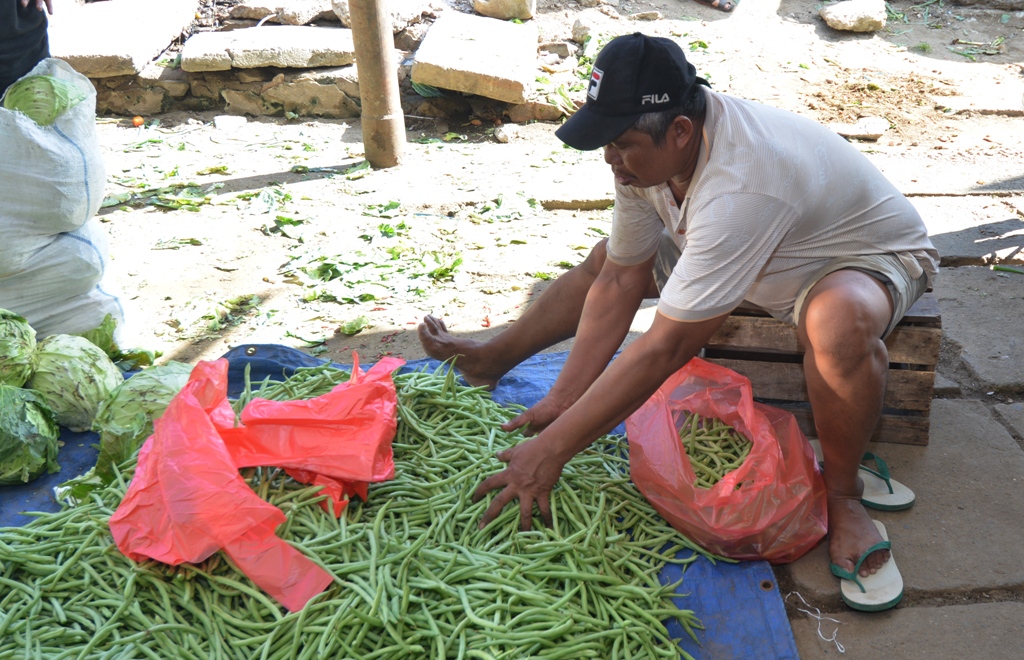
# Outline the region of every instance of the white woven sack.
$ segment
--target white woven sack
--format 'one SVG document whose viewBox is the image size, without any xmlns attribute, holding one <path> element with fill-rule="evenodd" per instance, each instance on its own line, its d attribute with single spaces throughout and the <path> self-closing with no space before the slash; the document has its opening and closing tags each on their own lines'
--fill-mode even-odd
<svg viewBox="0 0 1024 660">
<path fill-rule="evenodd" d="M 55 334 L 77 334 L 96 328 L 108 313 L 112 315 L 120 331 L 125 325 L 123 308 L 118 297 L 103 286 L 108 250 L 106 233 L 97 219 L 93 218 L 78 229 L 50 238 L 50 242 L 25 261 L 21 271 L 0 278 L 0 308 L 10 310 L 24 317 L 42 338 Z"/>
<path fill-rule="evenodd" d="M 50 126 L 41 126 L 22 113 L 4 109 L 0 103 L 0 263 L 0 277 L 21 271 L 26 260 L 51 241 L 55 234 L 73 231 L 82 226 L 98 211 L 104 195 L 105 177 L 101 151 L 95 128 L 95 89 L 90 81 L 61 60 L 50 58 L 41 61 L 28 75 L 50 75 L 73 83 L 88 94 L 87 98 L 66 111 Z"/>
</svg>

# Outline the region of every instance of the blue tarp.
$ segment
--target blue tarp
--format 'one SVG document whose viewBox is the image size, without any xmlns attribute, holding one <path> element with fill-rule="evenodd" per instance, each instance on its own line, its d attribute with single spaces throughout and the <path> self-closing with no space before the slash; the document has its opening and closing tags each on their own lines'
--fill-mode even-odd
<svg viewBox="0 0 1024 660">
<path fill-rule="evenodd" d="M 799 660 L 791 629 L 773 572 L 767 562 L 712 563 L 702 558 L 688 565 L 676 602 L 678 607 L 695 610 L 707 629 L 700 633 L 701 647 L 694 643 L 676 621 L 668 624 L 670 632 L 683 640 L 680 645 L 698 660 L 722 660 L 756 658 Z M 64 430 L 61 437 L 64 444 L 59 456 L 61 473 L 46 476 L 24 486 L 0 487 L 0 527 L 24 525 L 29 519 L 21 511 L 56 511 L 59 507 L 53 496 L 53 487 L 88 470 L 95 463 L 97 435 L 89 433 L 74 433 Z M 244 375 L 247 364 L 252 382 L 287 377 L 295 368 L 320 365 L 323 361 L 291 348 L 277 345 L 242 345 L 224 355 L 229 361 L 229 396 L 237 397 L 244 387 Z M 539 354 L 521 364 L 504 377 L 493 393 L 493 399 L 504 404 L 514 403 L 530 406 L 542 398 L 554 382 L 568 353 Z M 660 576 L 664 583 L 677 582 L 683 573 L 679 565 L 667 565 Z M 441 364 L 433 360 L 410 361 L 401 371 L 436 368 Z M 621 425 L 614 432 L 625 433 Z"/>
</svg>

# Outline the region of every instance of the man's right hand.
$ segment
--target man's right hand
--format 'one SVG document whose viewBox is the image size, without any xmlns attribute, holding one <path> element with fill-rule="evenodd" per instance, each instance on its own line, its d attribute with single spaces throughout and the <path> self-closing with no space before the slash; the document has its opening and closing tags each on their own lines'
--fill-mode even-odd
<svg viewBox="0 0 1024 660">
<path fill-rule="evenodd" d="M 560 401 L 549 393 L 535 405 L 511 420 L 501 425 L 502 430 L 510 432 L 525 426 L 523 433 L 527 436 L 532 436 L 541 432 L 571 406 L 572 402 Z"/>
<path fill-rule="evenodd" d="M 34 0 L 37 10 L 41 11 L 45 8 L 50 15 L 54 14 L 53 13 L 52 0 Z M 22 7 L 27 7 L 31 0 L 21 0 Z"/>
</svg>

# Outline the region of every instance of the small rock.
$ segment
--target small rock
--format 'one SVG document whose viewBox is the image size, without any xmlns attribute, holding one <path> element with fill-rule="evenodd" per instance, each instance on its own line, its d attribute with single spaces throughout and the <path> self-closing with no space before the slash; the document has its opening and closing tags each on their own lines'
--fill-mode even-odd
<svg viewBox="0 0 1024 660">
<path fill-rule="evenodd" d="M 405 51 L 414 52 L 418 49 L 430 26 L 429 22 L 420 22 L 408 26 L 394 35 L 394 43 L 396 48 Z"/>
<path fill-rule="evenodd" d="M 573 48 L 568 42 L 548 42 L 540 45 L 538 49 L 542 52 L 552 53 L 563 59 L 569 57 Z"/>
<path fill-rule="evenodd" d="M 839 3 L 825 6 L 820 9 L 819 13 L 829 27 L 837 30 L 859 32 L 872 32 L 877 31 L 885 27 L 887 16 L 885 5 L 885 0 L 847 0 Z"/>
<path fill-rule="evenodd" d="M 829 127 L 840 135 L 847 138 L 866 140 L 879 140 L 888 129 L 890 125 L 889 121 L 883 117 L 870 116 L 860 118 L 855 124 L 834 124 Z"/>
<path fill-rule="evenodd" d="M 657 21 L 663 18 L 662 14 L 658 11 L 646 11 L 632 14 L 628 17 L 632 20 L 637 21 Z"/>
<path fill-rule="evenodd" d="M 524 20 L 532 18 L 536 11 L 536 0 L 474 0 L 474 9 L 482 15 L 503 20 L 519 19 Z"/>
<path fill-rule="evenodd" d="M 554 105 L 546 103 L 532 102 L 510 106 L 507 111 L 508 118 L 514 123 L 522 124 L 532 121 L 556 121 L 562 117 L 563 113 L 561 109 Z"/>
<path fill-rule="evenodd" d="M 226 115 L 219 115 L 214 118 L 214 125 L 216 129 L 228 132 L 234 131 L 245 126 L 248 120 L 244 116 Z"/>
<path fill-rule="evenodd" d="M 582 19 L 577 19 L 572 28 L 572 40 L 581 45 L 594 31 L 594 26 L 590 21 L 586 22 Z"/>
<path fill-rule="evenodd" d="M 512 124 L 504 124 L 504 125 L 496 127 L 494 131 L 494 136 L 499 143 L 507 143 L 519 136 L 519 126 Z"/>
</svg>

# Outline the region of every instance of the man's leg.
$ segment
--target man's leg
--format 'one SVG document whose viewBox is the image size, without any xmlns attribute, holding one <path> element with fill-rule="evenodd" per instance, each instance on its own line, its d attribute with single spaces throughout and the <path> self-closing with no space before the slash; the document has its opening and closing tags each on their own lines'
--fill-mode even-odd
<svg viewBox="0 0 1024 660">
<path fill-rule="evenodd" d="M 501 377 L 522 361 L 559 342 L 575 336 L 587 294 L 604 264 L 606 240 L 602 240 L 592 250 L 585 261 L 557 278 L 526 310 L 518 320 L 498 335 L 484 342 L 452 335 L 441 320 L 428 315 L 418 328 L 420 341 L 429 357 L 444 361 L 458 355 L 456 366 L 469 384 L 495 386 Z M 652 279 L 651 287 L 656 298 L 657 292 Z"/>
<path fill-rule="evenodd" d="M 869 547 L 882 540 L 860 501 L 863 485 L 858 475 L 861 459 L 880 416 L 888 369 L 888 353 L 881 338 L 893 315 L 892 297 L 885 285 L 862 271 L 840 270 L 826 276 L 811 289 L 804 303 L 797 331 L 806 348 L 804 367 L 809 396 L 824 457 L 824 477 L 828 501 L 829 552 L 832 562 L 851 572 L 861 554 Z M 888 551 L 880 550 L 872 554 L 861 567 L 860 574 L 866 576 L 876 572 L 888 558 Z"/>
</svg>

